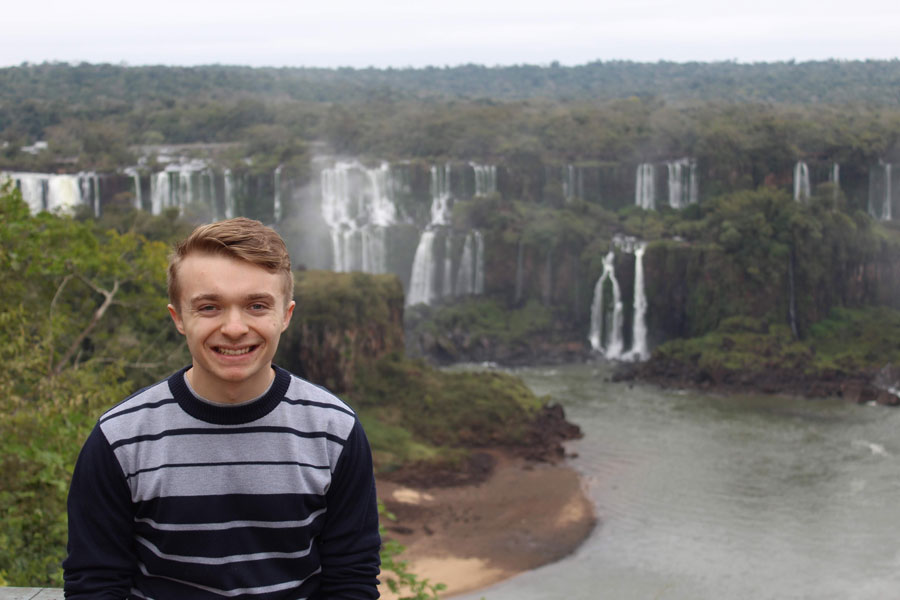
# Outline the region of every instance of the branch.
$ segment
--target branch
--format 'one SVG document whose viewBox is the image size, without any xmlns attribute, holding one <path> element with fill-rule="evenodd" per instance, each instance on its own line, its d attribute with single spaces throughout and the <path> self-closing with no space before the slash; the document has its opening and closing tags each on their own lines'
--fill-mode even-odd
<svg viewBox="0 0 900 600">
<path fill-rule="evenodd" d="M 47 366 L 48 372 L 53 372 L 53 357 L 54 353 L 53 344 L 53 316 L 57 301 L 66 285 L 71 280 L 73 276 L 72 274 L 68 274 L 63 279 L 57 289 L 51 301 L 48 314 L 49 323 L 48 326 L 47 342 L 48 350 L 48 362 Z"/>
<path fill-rule="evenodd" d="M 113 301 L 115 295 L 119 289 L 119 281 L 115 280 L 111 291 L 104 290 L 98 287 L 84 277 L 79 275 L 80 280 L 81 279 L 96 291 L 104 296 L 104 301 L 96 310 L 90 322 L 69 347 L 65 354 L 53 370 L 53 375 L 59 375 L 65 366 L 80 347 L 82 343 L 99 322 Z"/>
</svg>

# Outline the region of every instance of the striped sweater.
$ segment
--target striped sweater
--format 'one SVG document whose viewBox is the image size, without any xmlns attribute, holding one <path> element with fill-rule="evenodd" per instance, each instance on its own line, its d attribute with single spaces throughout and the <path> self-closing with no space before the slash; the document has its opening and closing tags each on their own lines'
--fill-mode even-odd
<svg viewBox="0 0 900 600">
<path fill-rule="evenodd" d="M 185 383 L 184 370 L 130 397 L 104 414 L 86 441 L 76 465 L 69 494 L 69 553 L 64 565 L 66 598 L 175 600 L 236 598 L 259 600 L 290 599 L 377 598 L 379 539 L 375 490 L 369 446 L 356 415 L 334 395 L 277 367 L 272 387 L 259 399 L 237 406 L 214 405 L 195 398 Z"/>
</svg>

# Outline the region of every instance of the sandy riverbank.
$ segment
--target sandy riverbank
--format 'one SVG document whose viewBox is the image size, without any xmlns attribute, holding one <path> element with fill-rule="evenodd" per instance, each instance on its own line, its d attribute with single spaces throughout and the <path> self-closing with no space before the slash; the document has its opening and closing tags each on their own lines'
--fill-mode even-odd
<svg viewBox="0 0 900 600">
<path fill-rule="evenodd" d="M 385 522 L 388 537 L 397 540 L 407 548 L 401 558 L 409 561 L 411 571 L 424 578 L 448 585 L 441 597 L 449 597 L 488 586 L 519 573 L 558 560 L 574 551 L 593 529 L 595 522 L 592 504 L 584 493 L 578 473 L 564 464 L 538 463 L 492 451 L 495 463 L 490 475 L 480 483 L 446 487 L 412 486 L 390 481 L 378 481 L 379 496 L 398 520 Z M 386 586 L 382 585 L 383 598 L 392 598 Z"/>
</svg>

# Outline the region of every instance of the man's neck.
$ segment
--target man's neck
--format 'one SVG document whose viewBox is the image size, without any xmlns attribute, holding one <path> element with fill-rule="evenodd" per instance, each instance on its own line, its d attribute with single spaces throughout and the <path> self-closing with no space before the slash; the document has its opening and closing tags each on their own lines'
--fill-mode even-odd
<svg viewBox="0 0 900 600">
<path fill-rule="evenodd" d="M 255 399 L 263 395 L 270 386 L 275 376 L 274 367 L 260 373 L 266 377 L 261 377 L 256 380 L 239 382 L 231 384 L 219 381 L 213 383 L 205 380 L 192 366 L 184 374 L 186 380 L 192 390 L 203 399 L 215 404 L 232 405 L 244 403 Z"/>
</svg>

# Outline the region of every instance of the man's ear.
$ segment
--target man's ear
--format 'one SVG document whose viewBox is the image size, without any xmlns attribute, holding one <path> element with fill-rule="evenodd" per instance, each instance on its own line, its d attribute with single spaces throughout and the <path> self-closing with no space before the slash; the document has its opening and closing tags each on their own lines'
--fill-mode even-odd
<svg viewBox="0 0 900 600">
<path fill-rule="evenodd" d="M 282 330 L 280 331 L 284 332 L 287 328 L 289 324 L 292 317 L 293 312 L 296 305 L 296 302 L 292 300 L 286 308 L 283 323 Z"/>
<path fill-rule="evenodd" d="M 168 304 L 167 308 L 178 332 L 184 335 L 185 333 L 182 319 L 180 315 L 176 309 L 172 304 Z"/>
</svg>

